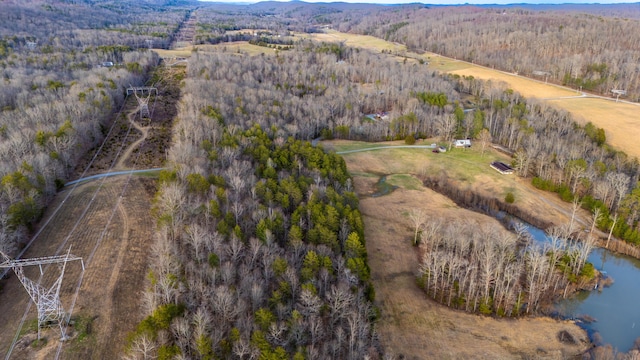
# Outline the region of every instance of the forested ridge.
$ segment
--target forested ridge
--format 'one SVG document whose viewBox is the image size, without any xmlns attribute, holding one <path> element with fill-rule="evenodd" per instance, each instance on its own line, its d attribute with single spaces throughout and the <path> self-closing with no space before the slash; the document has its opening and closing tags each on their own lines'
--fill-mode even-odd
<svg viewBox="0 0 640 360">
<path fill-rule="evenodd" d="M 588 6 L 580 7 L 573 11 L 567 11 L 561 6 L 540 11 L 530 6 L 522 8 L 516 6 L 491 8 L 472 6 L 411 8 L 395 12 L 378 12 L 369 17 L 353 19 L 348 23 L 338 20 L 334 24 L 339 30 L 369 34 L 392 41 L 403 43 L 410 49 L 418 52 L 429 51 L 499 69 L 610 96 L 612 88 L 626 90 L 629 99 L 637 102 L 640 98 L 639 66 L 638 68 L 640 38 L 635 30 L 639 25 L 637 5 L 629 5 L 627 13 L 614 12 L 615 16 Z"/>
<path fill-rule="evenodd" d="M 240 358 L 259 355 L 261 359 L 348 358 L 378 357 L 380 350 L 372 323 L 376 314 L 371 304 L 374 294 L 369 275 L 357 197 L 350 190 L 350 180 L 342 159 L 306 142 L 278 137 L 274 128 L 265 131 L 257 125 L 243 131 L 234 124 L 227 125 L 218 117 L 203 113 L 202 118 L 209 132 L 180 131 L 192 124 L 179 125 L 171 157 L 180 157 L 185 145 L 194 146 L 188 159 L 172 162 L 173 170 L 162 174 L 163 181 L 155 210 L 159 220 L 159 228 L 153 254 L 154 260 L 150 275 L 151 285 L 146 304 L 150 315 L 138 327 L 131 344 L 131 357 L 156 354 L 160 357 L 179 354 L 186 358 Z M 216 130 L 222 133 L 218 140 L 212 136 Z"/>
<path fill-rule="evenodd" d="M 186 10 L 180 8 L 157 11 L 149 4 L 145 5 L 126 2 L 108 3 L 93 6 L 88 2 L 35 2 L 3 2 L 0 14 L 0 70 L 2 86 L 0 93 L 0 248 L 7 253 L 15 254 L 28 238 L 30 230 L 55 192 L 70 179 L 79 160 L 91 149 L 98 146 L 110 128 L 113 113 L 119 111 L 124 104 L 126 87 L 144 84 L 150 68 L 157 64 L 158 56 L 148 50 L 144 40 L 154 36 L 148 25 L 138 24 L 144 17 L 153 16 L 166 35 L 155 40 L 162 40 L 184 15 Z M 145 28 L 142 34 L 127 34 L 113 30 L 130 27 Z"/>
</svg>

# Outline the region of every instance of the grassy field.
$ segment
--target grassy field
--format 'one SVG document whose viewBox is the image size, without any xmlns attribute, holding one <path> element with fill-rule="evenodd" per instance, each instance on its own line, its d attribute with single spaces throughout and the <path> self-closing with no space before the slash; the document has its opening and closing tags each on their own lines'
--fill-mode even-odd
<svg viewBox="0 0 640 360">
<path fill-rule="evenodd" d="M 605 130 L 608 143 L 617 149 L 620 149 L 632 156 L 640 157 L 640 144 L 637 140 L 640 133 L 640 105 L 617 102 L 603 99 L 587 98 L 577 98 L 573 99 L 551 100 L 549 102 L 570 112 L 574 117 L 576 121 L 583 124 L 589 121 Z"/>
<path fill-rule="evenodd" d="M 157 53 L 160 57 L 164 58 L 181 57 L 190 57 L 193 53 L 192 49 L 194 48 L 192 47 L 186 47 L 184 48 L 174 49 L 170 50 L 164 49 L 153 49 L 153 51 Z"/>
<path fill-rule="evenodd" d="M 413 234 L 407 214 L 410 209 L 421 208 L 431 217 L 436 217 L 446 221 L 463 218 L 479 227 L 497 223 L 495 219 L 459 207 L 448 198 L 423 187 L 419 177 L 426 173 L 438 174 L 444 172 L 476 191 L 501 197 L 508 191 L 516 192 L 516 203 L 522 206 L 544 206 L 549 219 L 566 219 L 567 204 L 562 203 L 554 194 L 545 199 L 527 183 L 518 181 L 515 177 L 502 175 L 489 168 L 488 163 L 497 159 L 504 159 L 504 155 L 489 151 L 483 156 L 475 149 L 455 149 L 447 153 L 435 154 L 429 150 L 417 148 L 400 148 L 367 151 L 342 155 L 354 180 L 365 225 L 365 234 L 369 263 L 376 292 L 376 305 L 381 309 L 381 320 L 378 324 L 378 331 L 385 350 L 398 357 L 402 355 L 406 359 L 451 359 L 474 358 L 500 359 L 543 358 L 566 358 L 580 353 L 588 347 L 587 334 L 574 323 L 541 318 L 527 318 L 515 320 L 489 318 L 452 310 L 428 300 L 414 282 L 420 253 L 411 243 Z M 322 143 L 327 148 L 339 151 L 370 147 L 374 144 L 336 140 Z M 392 193 L 382 196 L 369 196 L 378 190 L 376 183 L 385 174 L 387 183 L 397 187 Z M 569 331 L 578 341 L 578 345 L 566 345 L 558 341 L 557 334 L 561 331 Z M 404 145 L 402 141 L 375 144 L 379 146 Z"/>
<path fill-rule="evenodd" d="M 467 76 L 472 76 L 479 79 L 490 80 L 493 82 L 504 82 L 508 87 L 517 91 L 526 98 L 548 98 L 574 96 L 580 95 L 578 92 L 553 85 L 548 84 L 513 74 L 473 65 L 466 67 L 467 68 L 448 71 L 449 73 Z"/>
<path fill-rule="evenodd" d="M 171 50 L 159 49 L 153 49 L 159 56 L 164 58 L 177 57 L 190 57 L 195 51 L 207 53 L 208 52 L 223 50 L 230 53 L 244 54 L 252 56 L 263 54 L 275 54 L 275 49 L 249 44 L 248 42 L 241 41 L 237 42 L 231 42 L 214 45 L 202 45 L 190 46 Z"/>
<path fill-rule="evenodd" d="M 389 42 L 382 39 L 371 36 L 346 33 L 339 32 L 335 30 L 328 29 L 323 33 L 315 33 L 311 34 L 301 33 L 296 33 L 295 36 L 301 38 L 309 38 L 317 41 L 334 42 L 343 42 L 349 46 L 361 48 L 378 51 L 383 51 L 381 50 L 396 52 L 406 52 L 406 46 L 401 44 Z"/>
</svg>

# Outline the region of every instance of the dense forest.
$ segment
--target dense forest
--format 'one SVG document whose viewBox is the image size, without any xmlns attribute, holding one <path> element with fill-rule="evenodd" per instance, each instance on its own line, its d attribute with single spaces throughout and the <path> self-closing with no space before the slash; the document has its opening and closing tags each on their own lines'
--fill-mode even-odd
<svg viewBox="0 0 640 360">
<path fill-rule="evenodd" d="M 53 194 L 69 179 L 78 161 L 90 149 L 99 145 L 110 127 L 112 114 L 120 109 L 125 99 L 124 87 L 144 84 L 149 69 L 157 64 L 158 57 L 144 47 L 138 50 L 139 37 L 110 31 L 111 27 L 120 26 L 136 17 L 116 16 L 119 12 L 108 6 L 94 8 L 86 4 L 77 5 L 61 3 L 12 4 L 4 2 L 0 14 L 0 72 L 2 76 L 0 94 L 0 246 L 5 253 L 14 254 L 27 239 L 30 231 Z M 173 23 L 177 24 L 178 19 L 174 16 Z"/>
<path fill-rule="evenodd" d="M 130 355 L 135 358 L 155 354 L 163 358 L 180 354 L 184 358 L 241 358 L 258 355 L 263 359 L 350 358 L 378 357 L 381 352 L 372 323 L 377 315 L 371 304 L 375 293 L 370 282 L 363 235 L 363 224 L 358 209 L 358 199 L 350 188 L 350 179 L 341 158 L 303 141 L 278 136 L 276 128 L 264 130 L 257 125 L 244 130 L 230 119 L 223 118 L 213 107 L 200 107 L 183 103 L 180 113 L 181 119 L 170 155 L 172 169 L 164 173 L 155 211 L 159 221 L 147 306 L 150 316 L 141 322 L 132 341 Z"/>
</svg>

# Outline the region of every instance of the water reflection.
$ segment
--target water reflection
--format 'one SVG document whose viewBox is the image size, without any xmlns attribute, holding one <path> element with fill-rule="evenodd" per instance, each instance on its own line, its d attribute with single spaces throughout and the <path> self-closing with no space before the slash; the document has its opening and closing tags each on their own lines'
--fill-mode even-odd
<svg viewBox="0 0 640 360">
<path fill-rule="evenodd" d="M 640 261 L 627 256 L 615 254 L 605 249 L 598 248 L 591 252 L 588 260 L 599 270 L 615 280 L 611 286 L 591 291 L 581 291 L 570 298 L 559 301 L 556 305 L 556 310 L 561 316 L 578 320 L 582 327 L 586 328 L 593 340 L 593 334 L 598 333 L 604 344 L 610 344 L 619 351 L 626 352 L 632 348 L 635 340 L 640 336 L 640 308 L 637 303 L 640 298 Z M 547 241 L 544 231 L 527 224 L 529 231 L 535 240 L 540 242 Z"/>
<path fill-rule="evenodd" d="M 376 192 L 370 195 L 372 197 L 377 197 L 390 194 L 393 190 L 397 189 L 398 187 L 390 184 L 386 182 L 386 176 L 381 176 L 379 180 L 376 184 Z"/>
</svg>

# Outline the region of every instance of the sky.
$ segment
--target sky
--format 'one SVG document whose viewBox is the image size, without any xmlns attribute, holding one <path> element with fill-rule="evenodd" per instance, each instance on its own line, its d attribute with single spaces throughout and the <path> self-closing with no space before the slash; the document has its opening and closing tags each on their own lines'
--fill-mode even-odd
<svg viewBox="0 0 640 360">
<path fill-rule="evenodd" d="M 638 3 L 640 0 L 514 0 L 431 0 L 422 1 L 410 0 L 343 0 L 339 2 L 358 3 L 385 4 L 425 3 L 423 4 L 446 5 L 475 4 L 497 4 L 501 5 L 508 4 L 524 3 L 533 4 L 557 4 L 562 3 L 566 4 L 570 3 L 575 4 L 595 4 L 593 3 L 604 4 L 631 3 Z M 229 3 L 241 3 L 246 4 L 259 2 L 261 1 L 233 0 L 199 0 L 202 1 L 209 1 Z M 303 0 L 306 2 L 313 3 L 324 2 L 335 2 L 337 1 L 317 0 Z M 283 1 L 281 0 L 272 0 L 275 1 Z"/>
</svg>

